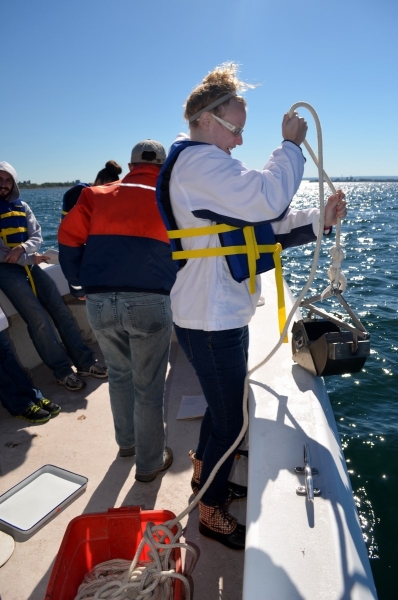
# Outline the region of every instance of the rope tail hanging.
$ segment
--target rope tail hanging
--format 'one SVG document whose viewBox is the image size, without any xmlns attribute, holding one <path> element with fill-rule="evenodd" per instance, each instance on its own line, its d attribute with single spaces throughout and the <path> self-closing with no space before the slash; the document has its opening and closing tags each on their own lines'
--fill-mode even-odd
<svg viewBox="0 0 398 600">
<path fill-rule="evenodd" d="M 286 339 L 289 326 L 304 297 L 307 293 L 313 282 L 317 268 L 324 227 L 324 196 L 323 181 L 326 180 L 332 192 L 337 192 L 323 168 L 322 135 L 320 121 L 312 106 L 304 102 L 298 102 L 292 106 L 289 112 L 291 117 L 298 106 L 309 110 L 313 117 L 316 125 L 318 145 L 318 158 L 308 143 L 304 140 L 304 145 L 313 159 L 318 169 L 320 209 L 320 225 L 310 273 L 308 280 L 295 302 L 287 318 L 278 342 L 264 360 L 249 370 L 244 382 L 243 407 L 243 423 L 241 431 L 232 445 L 214 467 L 207 481 L 187 508 L 174 519 L 163 524 L 168 537 L 172 539 L 170 544 L 165 545 L 160 542 L 161 551 L 170 550 L 174 547 L 184 547 L 195 555 L 188 572 L 192 571 L 196 557 L 195 551 L 187 544 L 178 543 L 182 531 L 180 521 L 193 510 L 211 484 L 220 467 L 231 454 L 235 451 L 246 432 L 248 425 L 248 403 L 249 383 L 251 375 L 272 358 Z M 154 555 L 151 564 L 138 569 L 137 562 L 142 549 L 143 540 L 138 549 L 130 568 L 126 568 L 120 582 L 115 585 L 111 596 L 113 599 L 144 598 L 141 593 L 155 592 L 150 596 L 144 596 L 163 600 L 171 599 L 169 584 L 162 590 L 155 591 L 156 586 L 166 579 L 177 575 L 158 564 L 159 560 Z M 342 261 L 333 257 L 333 262 L 329 276 L 332 286 L 341 286 L 340 266 Z M 113 585 L 108 582 L 101 589 L 97 588 L 95 598 L 108 598 L 107 590 Z M 336 227 L 336 247 L 340 252 L 340 231 L 341 225 L 339 221 Z M 149 540 L 150 528 L 148 527 L 146 533 L 146 543 L 151 546 L 153 550 L 155 545 Z M 185 593 L 189 594 L 188 580 L 184 578 Z M 154 536 L 158 533 L 162 526 L 154 526 L 153 530 Z M 172 536 L 171 531 L 176 525 L 178 529 L 178 535 Z M 81 589 L 78 599 L 88 597 Z M 147 568 L 153 575 L 148 578 L 146 572 Z M 143 591 L 144 583 L 150 587 Z"/>
</svg>

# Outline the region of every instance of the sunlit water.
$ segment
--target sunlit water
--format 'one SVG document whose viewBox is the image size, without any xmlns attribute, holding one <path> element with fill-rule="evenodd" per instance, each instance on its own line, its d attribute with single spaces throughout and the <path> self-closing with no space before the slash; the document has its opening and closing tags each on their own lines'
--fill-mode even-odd
<svg viewBox="0 0 398 600">
<path fill-rule="evenodd" d="M 361 372 L 350 376 L 326 377 L 326 383 L 332 404 L 350 475 L 355 498 L 380 600 L 396 597 L 395 569 L 398 563 L 398 519 L 395 515 L 398 499 L 398 408 L 397 395 L 398 315 L 397 233 L 398 229 L 398 183 L 345 183 L 340 185 L 347 195 L 349 214 L 342 224 L 341 238 L 346 254 L 342 269 L 348 282 L 345 298 L 371 335 L 371 355 Z M 64 189 L 23 190 L 22 196 L 31 206 L 43 229 L 44 249 L 55 246 Z M 293 292 L 297 295 L 307 280 L 310 271 L 314 245 L 289 250 L 284 253 L 284 275 Z M 327 270 L 332 262 L 328 250 L 335 242 L 333 236 L 324 243 L 315 281 L 309 294 L 321 293 L 328 284 Z M 303 183 L 294 202 L 295 207 L 317 206 L 318 183 Z M 327 310 L 334 310 L 338 306 L 329 301 L 321 306 Z"/>
</svg>

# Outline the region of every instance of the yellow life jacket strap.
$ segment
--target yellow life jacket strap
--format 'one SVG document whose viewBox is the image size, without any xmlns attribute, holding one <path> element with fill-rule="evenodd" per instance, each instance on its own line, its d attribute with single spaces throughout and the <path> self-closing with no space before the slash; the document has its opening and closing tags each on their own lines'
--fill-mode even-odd
<svg viewBox="0 0 398 600">
<path fill-rule="evenodd" d="M 27 266 L 23 267 L 25 268 L 32 290 L 35 296 L 37 297 L 37 293 L 34 281 L 29 267 Z"/>
<path fill-rule="evenodd" d="M 256 262 L 260 257 L 260 253 L 272 253 L 275 267 L 275 275 L 278 305 L 278 320 L 280 333 L 282 333 L 286 320 L 286 314 L 283 282 L 282 265 L 280 255 L 282 247 L 279 243 L 272 245 L 258 245 L 257 243 L 253 226 L 247 226 L 243 228 L 246 245 L 186 250 L 172 252 L 173 260 L 201 258 L 219 256 L 224 256 L 238 254 L 247 254 L 249 273 L 249 289 L 251 294 L 255 293 Z M 211 226 L 179 230 L 172 230 L 167 232 L 169 239 L 183 238 L 217 234 L 238 229 L 237 227 L 222 224 Z M 288 343 L 287 335 L 283 342 Z"/>
<path fill-rule="evenodd" d="M 238 227 L 231 226 L 224 224 L 218 224 L 220 225 L 215 225 L 196 228 L 191 228 L 180 230 L 171 230 L 167 232 L 169 239 L 183 238 L 192 237 L 197 237 L 207 235 L 215 235 L 213 234 L 223 233 L 238 229 Z"/>
<path fill-rule="evenodd" d="M 4 219 L 8 218 L 12 216 L 21 216 L 26 217 L 26 212 L 24 211 L 12 211 L 3 213 L 0 215 L 0 219 Z"/>
<path fill-rule="evenodd" d="M 37 293 L 34 281 L 29 268 L 30 267 L 26 266 L 24 267 L 28 277 L 33 292 L 36 297 L 37 297 Z M 8 244 L 8 247 L 12 248 L 20 245 L 20 243 L 11 243 L 13 244 Z M 4 237 L 2 236 L 0 236 L 0 237 Z"/>
<path fill-rule="evenodd" d="M 255 291 L 256 262 L 260 257 L 260 253 L 257 245 L 253 227 L 248 226 L 243 228 L 243 232 L 246 244 L 247 255 L 249 271 L 249 285 L 250 293 L 254 295 Z"/>
<path fill-rule="evenodd" d="M 273 258 L 275 266 L 275 276 L 277 295 L 278 309 L 278 313 L 279 331 L 281 335 L 286 323 L 286 311 L 284 294 L 283 275 L 282 271 L 281 252 L 282 248 L 280 244 L 276 245 L 280 247 L 273 253 Z M 288 343 L 288 336 L 286 335 L 282 343 Z"/>
<path fill-rule="evenodd" d="M 1 231 L 1 235 L 2 239 L 3 239 L 9 235 L 11 235 L 17 233 L 26 232 L 28 228 L 24 227 L 18 227 L 16 228 L 3 228 Z"/>
</svg>

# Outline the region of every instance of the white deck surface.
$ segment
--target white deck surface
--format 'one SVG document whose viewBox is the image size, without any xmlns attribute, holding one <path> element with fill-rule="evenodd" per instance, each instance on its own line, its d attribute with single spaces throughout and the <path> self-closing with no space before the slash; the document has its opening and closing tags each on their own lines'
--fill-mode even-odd
<svg viewBox="0 0 398 600">
<path fill-rule="evenodd" d="M 200 420 L 183 421 L 175 419 L 183 396 L 201 393 L 196 377 L 177 344 L 173 341 L 166 389 L 165 416 L 167 428 L 167 440 L 174 453 L 174 461 L 170 469 L 146 485 L 134 480 L 135 458 L 118 458 L 109 401 L 107 380 L 88 378 L 85 390 L 72 393 L 56 384 L 49 369 L 43 366 L 34 371 L 34 380 L 46 396 L 62 406 L 62 412 L 46 424 L 35 426 L 11 416 L 0 406 L 0 495 L 45 464 L 52 464 L 89 478 L 87 490 L 27 540 L 16 542 L 12 556 L 0 569 L 0 600 L 43 600 L 53 564 L 66 528 L 71 519 L 86 512 L 106 512 L 109 507 L 140 505 L 144 509 L 171 509 L 176 515 L 184 510 L 191 495 L 190 483 L 192 468 L 188 453 L 197 444 Z M 242 593 L 244 553 L 231 550 L 201 536 L 198 531 L 198 512 L 196 507 L 190 516 L 183 518 L 186 540 L 199 550 L 200 557 L 193 574 L 194 600 L 200 600 L 241 600 Z M 244 523 L 246 501 L 233 502 L 233 510 Z M 98 347 L 93 347 L 99 357 Z"/>
</svg>

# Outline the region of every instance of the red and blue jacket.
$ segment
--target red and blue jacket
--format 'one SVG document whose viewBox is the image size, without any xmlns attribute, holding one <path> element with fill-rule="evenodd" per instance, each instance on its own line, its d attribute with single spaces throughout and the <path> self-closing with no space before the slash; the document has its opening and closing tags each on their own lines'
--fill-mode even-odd
<svg viewBox="0 0 398 600">
<path fill-rule="evenodd" d="M 59 250 L 59 261 L 73 295 L 78 297 L 87 294 L 114 291 L 130 291 L 156 293 L 168 295 L 176 278 L 176 268 L 171 257 L 171 249 L 165 228 L 156 203 L 155 191 L 159 168 L 155 165 L 140 162 L 123 180 L 101 186 L 88 187 L 83 190 L 76 205 L 63 219 L 58 232 Z"/>
</svg>

